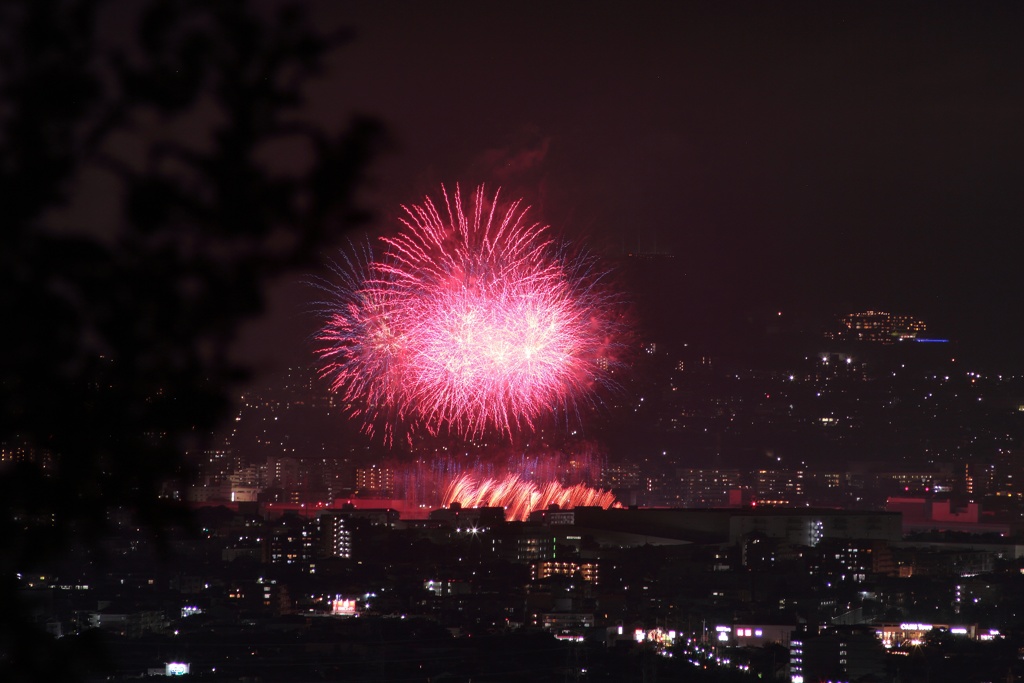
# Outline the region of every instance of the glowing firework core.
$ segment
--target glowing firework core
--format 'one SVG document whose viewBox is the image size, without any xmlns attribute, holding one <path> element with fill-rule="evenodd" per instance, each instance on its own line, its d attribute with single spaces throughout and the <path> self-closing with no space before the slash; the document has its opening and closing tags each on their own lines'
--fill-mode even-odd
<svg viewBox="0 0 1024 683">
<path fill-rule="evenodd" d="M 385 252 L 382 259 L 367 258 L 364 273 L 346 273 L 318 339 L 327 344 L 318 351 L 334 390 L 359 407 L 368 432 L 381 420 L 389 430 L 397 419 L 425 427 L 432 434 L 444 428 L 464 436 L 477 436 L 492 428 L 507 434 L 520 427 L 531 427 L 542 413 L 575 409 L 580 402 L 591 399 L 596 385 L 606 382 L 610 348 L 617 326 L 611 300 L 598 284 L 602 276 L 585 257 L 570 254 L 547 236 L 547 227 L 528 222 L 519 201 L 503 206 L 479 187 L 467 208 L 457 187 L 453 198 L 442 187 L 444 212 L 428 198 L 420 205 L 405 208 L 402 232 L 384 240 Z"/>
</svg>

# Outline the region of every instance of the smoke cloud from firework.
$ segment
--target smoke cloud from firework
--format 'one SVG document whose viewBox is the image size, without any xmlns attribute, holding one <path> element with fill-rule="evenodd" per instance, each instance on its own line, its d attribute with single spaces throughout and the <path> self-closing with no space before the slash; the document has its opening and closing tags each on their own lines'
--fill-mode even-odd
<svg viewBox="0 0 1024 683">
<path fill-rule="evenodd" d="M 595 401 L 599 389 L 609 385 L 622 338 L 621 303 L 605 284 L 606 272 L 597 268 L 593 259 L 558 242 L 546 226 L 530 221 L 521 201 L 504 202 L 479 187 L 465 200 L 457 186 L 452 196 L 443 187 L 439 203 L 428 197 L 419 204 L 405 207 L 398 234 L 383 239 L 379 258 L 370 250 L 341 264 L 326 307 L 326 322 L 318 334 L 322 374 L 370 434 L 380 429 L 389 443 L 400 428 L 408 438 L 420 428 L 433 435 L 444 432 L 471 439 L 493 431 L 510 437 L 520 430 L 533 429 L 541 418 L 554 414 L 568 419 Z"/>
</svg>

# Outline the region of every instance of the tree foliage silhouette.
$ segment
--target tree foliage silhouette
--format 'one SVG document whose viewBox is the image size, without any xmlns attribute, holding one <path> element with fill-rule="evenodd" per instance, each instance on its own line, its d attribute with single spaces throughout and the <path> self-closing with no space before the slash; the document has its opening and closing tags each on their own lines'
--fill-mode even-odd
<svg viewBox="0 0 1024 683">
<path fill-rule="evenodd" d="M 82 673 L 82 653 L 93 645 L 76 638 L 52 639 L 34 621 L 21 579 L 59 559 L 75 542 L 93 546 L 109 532 L 111 512 L 127 510 L 159 537 L 171 525 L 188 519 L 180 503 L 161 494 L 168 482 L 188 480 L 183 453 L 222 419 L 231 387 L 245 372 L 229 359 L 228 350 L 240 323 L 262 310 L 267 279 L 316 260 L 321 249 L 343 230 L 366 218 L 356 205 L 355 190 L 382 132 L 371 118 L 355 118 L 341 133 L 323 129 L 304 118 L 303 87 L 321 72 L 326 54 L 348 40 L 348 34 L 318 35 L 298 9 L 286 7 L 266 18 L 244 3 L 165 0 L 117 6 L 90 0 L 27 0 L 0 7 L 0 203 L 4 213 L 0 271 L 0 443 L 8 457 L 0 466 L 0 628 L 0 680 L 69 680 Z M 96 36 L 102 12 L 138 11 L 135 42 L 116 49 Z M 100 216 L 70 208 L 87 178 L 102 180 L 103 200 L 118 204 L 113 222 L 100 224 Z M 288 172 L 279 170 L 281 149 L 289 155 Z M 58 229 L 55 214 L 66 214 Z"/>
</svg>

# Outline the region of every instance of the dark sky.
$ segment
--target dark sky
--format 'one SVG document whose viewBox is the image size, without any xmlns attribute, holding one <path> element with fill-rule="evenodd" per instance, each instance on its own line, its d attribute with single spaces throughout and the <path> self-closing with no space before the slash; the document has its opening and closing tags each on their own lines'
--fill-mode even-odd
<svg viewBox="0 0 1024 683">
<path fill-rule="evenodd" d="M 354 27 L 357 40 L 338 54 L 324 80 L 311 94 L 311 108 L 324 121 L 344 121 L 354 111 L 376 115 L 388 125 L 394 144 L 373 166 L 374 187 L 365 195 L 383 230 L 401 202 L 413 202 L 442 183 L 487 183 L 528 199 L 538 218 L 600 250 L 666 250 L 676 256 L 664 313 L 685 338 L 688 327 L 727 334 L 731 321 L 762 308 L 813 316 L 870 308 L 915 314 L 930 323 L 932 333 L 959 339 L 963 347 L 999 359 L 1015 358 L 1024 323 L 1019 270 L 1024 250 L 1024 8 L 1020 3 L 862 3 L 324 2 L 310 6 L 320 25 Z M 293 315 L 295 291 L 279 295 L 275 316 Z"/>
</svg>

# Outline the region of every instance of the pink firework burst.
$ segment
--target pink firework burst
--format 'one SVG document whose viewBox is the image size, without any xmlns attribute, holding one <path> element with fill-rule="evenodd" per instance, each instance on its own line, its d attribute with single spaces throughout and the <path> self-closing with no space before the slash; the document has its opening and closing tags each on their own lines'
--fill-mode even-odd
<svg viewBox="0 0 1024 683">
<path fill-rule="evenodd" d="M 595 268 L 593 259 L 554 240 L 546 226 L 530 221 L 520 201 L 502 204 L 497 194 L 490 198 L 481 185 L 465 203 L 457 186 L 453 197 L 443 188 L 440 206 L 428 197 L 419 205 L 405 206 L 399 234 L 384 239 L 381 258 L 367 257 L 338 268 L 340 281 L 319 338 L 323 373 L 371 433 L 382 422 L 389 440 L 397 422 L 435 434 L 443 430 L 471 438 L 493 430 L 506 434 L 532 427 L 544 414 L 577 412 L 580 405 L 593 401 L 599 386 L 608 385 L 621 330 L 620 303 L 602 283 L 607 272 Z"/>
</svg>

